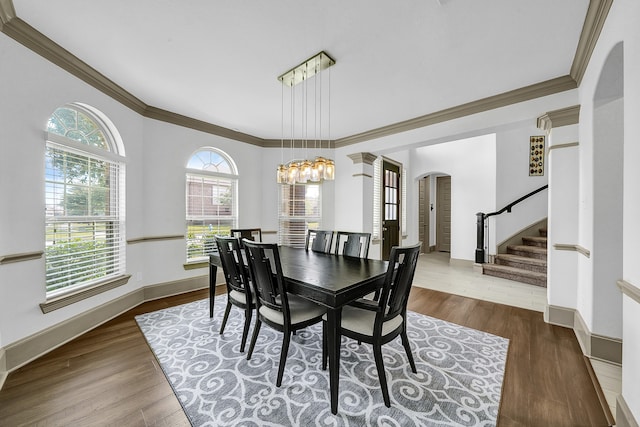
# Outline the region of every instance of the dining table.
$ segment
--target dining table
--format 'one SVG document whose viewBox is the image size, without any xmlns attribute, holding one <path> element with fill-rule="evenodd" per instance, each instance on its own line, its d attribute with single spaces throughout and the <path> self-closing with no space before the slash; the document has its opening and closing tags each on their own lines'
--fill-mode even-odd
<svg viewBox="0 0 640 427">
<path fill-rule="evenodd" d="M 311 251 L 279 245 L 280 258 L 287 291 L 312 301 L 327 308 L 327 345 L 328 351 L 331 412 L 337 415 L 339 388 L 340 354 L 341 335 L 340 330 L 342 307 L 382 287 L 388 264 L 387 261 L 357 258 Z M 213 317 L 213 309 L 217 268 L 221 266 L 220 258 L 217 253 L 211 253 L 209 262 L 210 270 L 209 287 L 210 317 Z"/>
</svg>

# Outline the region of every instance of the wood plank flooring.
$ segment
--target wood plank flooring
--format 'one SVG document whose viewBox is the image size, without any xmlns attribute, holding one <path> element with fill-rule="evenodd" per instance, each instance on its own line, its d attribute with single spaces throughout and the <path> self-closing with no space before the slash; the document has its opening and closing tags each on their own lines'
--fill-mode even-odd
<svg viewBox="0 0 640 427">
<path fill-rule="evenodd" d="M 198 291 L 142 304 L 10 374 L 0 394 L 0 426 L 186 426 L 190 425 L 134 319 L 134 315 L 205 298 L 208 291 Z M 498 426 L 606 426 L 606 420 L 588 375 L 579 346 L 571 330 L 547 324 L 543 321 L 542 313 L 422 288 L 413 287 L 408 309 L 508 338 L 510 342 Z M 219 285 L 217 293 L 224 292 Z"/>
</svg>

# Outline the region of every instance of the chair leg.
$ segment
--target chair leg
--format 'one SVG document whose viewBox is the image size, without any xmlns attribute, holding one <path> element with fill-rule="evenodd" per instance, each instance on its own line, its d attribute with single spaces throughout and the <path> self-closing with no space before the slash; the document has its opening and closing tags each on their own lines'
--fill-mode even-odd
<svg viewBox="0 0 640 427">
<path fill-rule="evenodd" d="M 244 352 L 246 342 L 248 335 L 251 320 L 252 316 L 252 310 L 251 308 L 247 308 L 246 310 L 245 308 L 245 320 L 241 342 L 240 352 Z"/>
<path fill-rule="evenodd" d="M 261 321 L 259 317 L 257 317 L 255 327 L 254 325 L 254 330 L 250 344 L 249 350 L 247 356 L 247 360 L 250 360 L 255 346 L 261 325 Z"/>
<path fill-rule="evenodd" d="M 384 402 L 387 407 L 390 407 L 390 400 L 388 391 L 386 378 L 382 356 L 381 345 L 374 344 L 373 347 L 374 355 L 381 388 L 383 395 Z"/>
<path fill-rule="evenodd" d="M 227 302 L 223 319 L 220 329 L 219 333 L 222 335 L 227 322 L 231 307 L 232 304 L 228 301 Z"/>
<path fill-rule="evenodd" d="M 328 349 L 327 336 L 327 330 L 326 321 L 323 321 L 322 324 L 322 370 L 326 370 L 327 368 Z"/>
<path fill-rule="evenodd" d="M 277 377 L 276 386 L 279 387 L 281 386 L 283 375 L 287 357 L 289 345 L 291 337 L 291 332 L 285 329 L 284 334 L 279 367 Z"/>
<path fill-rule="evenodd" d="M 401 334 L 402 343 L 403 345 L 413 373 L 417 373 L 417 371 L 413 356 L 411 350 L 407 335 L 405 330 Z"/>
</svg>

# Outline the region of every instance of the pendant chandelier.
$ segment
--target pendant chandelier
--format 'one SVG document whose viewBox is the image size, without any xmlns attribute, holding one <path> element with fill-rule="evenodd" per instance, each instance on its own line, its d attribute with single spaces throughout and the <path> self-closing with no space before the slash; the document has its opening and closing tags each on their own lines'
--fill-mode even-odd
<svg viewBox="0 0 640 427">
<path fill-rule="evenodd" d="M 323 51 L 279 76 L 278 80 L 282 82 L 282 127 L 281 150 L 282 156 L 281 163 L 277 169 L 277 184 L 289 184 L 313 182 L 320 182 L 324 180 L 335 180 L 335 164 L 333 160 L 319 155 L 315 156 L 311 161 L 307 154 L 311 150 L 321 150 L 323 143 L 323 127 L 327 128 L 327 148 L 330 148 L 330 104 L 326 109 L 327 120 L 323 120 L 323 92 L 321 72 L 336 63 L 332 58 Z M 299 149 L 304 155 L 300 158 L 295 158 L 285 163 L 284 158 L 285 148 L 284 123 L 285 97 L 284 93 L 285 87 L 290 88 L 290 147 L 293 158 L 296 150 L 296 101 L 299 101 L 300 117 L 298 137 Z M 313 138 L 309 137 L 309 113 L 313 111 Z M 309 85 L 313 85 L 313 97 L 309 96 Z M 327 91 L 330 98 L 330 77 Z M 296 85 L 300 90 L 296 94 Z"/>
</svg>

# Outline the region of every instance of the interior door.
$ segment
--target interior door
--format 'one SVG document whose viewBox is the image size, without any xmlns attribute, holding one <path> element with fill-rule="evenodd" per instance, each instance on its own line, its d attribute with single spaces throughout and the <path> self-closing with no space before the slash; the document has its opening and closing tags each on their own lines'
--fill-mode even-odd
<svg viewBox="0 0 640 427">
<path fill-rule="evenodd" d="M 429 252 L 430 242 L 429 226 L 430 224 L 430 179 L 428 176 L 419 180 L 419 211 L 418 215 L 419 225 L 419 240 L 422 242 L 421 253 L 425 253 Z"/>
<path fill-rule="evenodd" d="M 389 260 L 391 248 L 400 244 L 400 197 L 401 193 L 400 182 L 400 166 L 387 161 L 383 161 L 382 210 L 383 215 L 382 228 L 382 260 Z"/>
<path fill-rule="evenodd" d="M 451 232 L 451 176 L 439 176 L 436 181 L 436 197 L 437 201 L 436 216 L 436 250 L 443 252 L 450 252 Z"/>
</svg>

